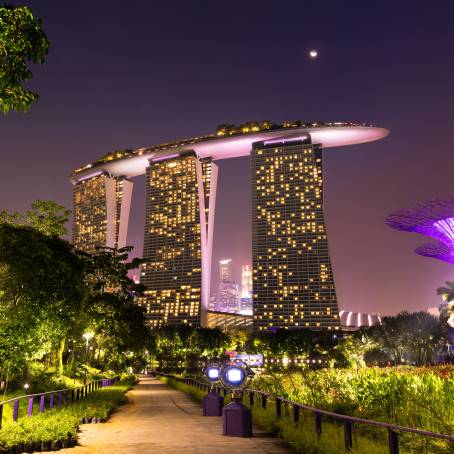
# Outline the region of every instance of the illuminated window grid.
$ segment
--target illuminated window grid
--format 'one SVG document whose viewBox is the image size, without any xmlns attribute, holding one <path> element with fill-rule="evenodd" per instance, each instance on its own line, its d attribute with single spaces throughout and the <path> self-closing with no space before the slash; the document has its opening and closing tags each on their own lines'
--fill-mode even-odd
<svg viewBox="0 0 454 454">
<path fill-rule="evenodd" d="M 272 327 L 293 328 L 301 327 L 338 329 L 339 325 L 337 302 L 327 241 L 323 210 L 322 149 L 318 146 L 300 142 L 287 144 L 255 145 L 251 155 L 253 207 L 253 300 L 255 329 L 268 329 Z"/>
<path fill-rule="evenodd" d="M 146 172 L 146 216 L 144 246 L 144 256 L 147 262 L 142 266 L 141 281 L 148 289 L 141 304 L 146 309 L 148 322 L 153 328 L 165 325 L 176 326 L 183 324 L 194 326 L 200 326 L 201 276 L 201 240 L 196 163 L 197 158 L 191 153 L 185 156 L 167 161 L 151 162 Z M 202 160 L 202 169 L 205 199 L 209 196 L 211 169 L 211 160 Z"/>
<path fill-rule="evenodd" d="M 115 180 L 115 196 L 116 200 L 115 211 L 115 235 L 116 241 L 118 240 L 120 213 L 123 188 L 123 178 L 116 178 L 103 174 L 90 179 L 84 180 L 73 186 L 73 224 L 72 241 L 76 249 L 91 253 L 95 252 L 97 247 L 105 247 L 107 240 L 107 202 L 106 179 Z"/>
</svg>

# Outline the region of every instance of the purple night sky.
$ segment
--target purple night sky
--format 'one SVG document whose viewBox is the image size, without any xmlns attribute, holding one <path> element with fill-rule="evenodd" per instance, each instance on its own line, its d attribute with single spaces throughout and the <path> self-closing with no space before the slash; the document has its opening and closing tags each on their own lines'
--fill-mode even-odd
<svg viewBox="0 0 454 454">
<path fill-rule="evenodd" d="M 425 241 L 424 236 L 392 230 L 383 222 L 390 212 L 432 199 L 454 196 L 454 126 L 454 28 L 452 24 L 454 4 L 449 0 L 436 2 L 394 1 L 369 2 L 359 1 L 172 1 L 168 2 L 132 1 L 69 2 L 49 0 L 38 2 L 14 2 L 29 4 L 42 19 L 52 46 L 45 66 L 35 68 L 31 86 L 41 93 L 41 100 L 26 114 L 11 113 L 0 120 L 1 160 L 0 209 L 25 211 L 34 199 L 53 199 L 71 208 L 71 186 L 67 177 L 72 169 L 115 149 L 134 148 L 215 131 L 217 124 L 261 120 L 348 121 L 372 123 L 392 130 L 385 141 L 325 151 L 325 210 L 340 309 L 391 314 L 403 309 L 418 310 L 440 303 L 434 290 L 446 280 L 454 280 L 453 266 L 414 254 L 413 249 Z M 231 257 L 239 278 L 240 265 L 250 262 L 250 183 L 248 158 L 219 161 L 220 175 L 216 220 L 214 260 Z M 129 240 L 141 254 L 144 216 L 144 180 L 136 178 Z M 318 49 L 319 59 L 309 60 L 308 51 Z"/>
</svg>

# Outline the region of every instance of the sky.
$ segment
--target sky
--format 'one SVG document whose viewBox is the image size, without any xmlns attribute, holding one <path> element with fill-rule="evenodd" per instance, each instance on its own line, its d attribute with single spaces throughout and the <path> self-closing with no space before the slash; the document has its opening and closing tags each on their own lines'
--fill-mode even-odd
<svg viewBox="0 0 454 454">
<path fill-rule="evenodd" d="M 25 211 L 34 199 L 51 199 L 71 208 L 72 192 L 68 176 L 73 169 L 115 149 L 134 148 L 214 132 L 220 123 L 236 124 L 254 120 L 350 121 L 380 125 L 392 131 L 386 139 L 374 143 L 331 149 L 324 151 L 325 215 L 340 309 L 393 315 L 401 310 L 420 310 L 440 304 L 435 289 L 454 276 L 452 265 L 415 255 L 413 249 L 427 240 L 418 234 L 394 231 L 383 223 L 389 212 L 435 198 L 454 196 L 454 52 L 453 1 L 389 1 L 239 1 L 195 0 L 159 2 L 146 0 L 77 2 L 51 0 L 11 2 L 29 5 L 40 18 L 52 45 L 45 64 L 33 68 L 33 80 L 27 85 L 40 93 L 40 101 L 26 113 L 11 113 L 0 118 L 0 209 Z M 219 161 L 220 174 L 215 231 L 214 261 L 232 257 L 235 278 L 239 279 L 240 266 L 251 261 L 250 175 L 248 158 Z M 136 177 L 128 243 L 133 244 L 137 255 L 142 253 L 144 213 L 144 180 Z M 311 48 L 319 51 L 318 59 L 307 58 Z"/>
</svg>

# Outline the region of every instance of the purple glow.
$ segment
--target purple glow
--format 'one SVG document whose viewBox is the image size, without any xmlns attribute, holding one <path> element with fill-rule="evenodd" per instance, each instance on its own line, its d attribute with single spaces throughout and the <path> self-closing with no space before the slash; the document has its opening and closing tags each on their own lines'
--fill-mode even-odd
<svg viewBox="0 0 454 454">
<path fill-rule="evenodd" d="M 171 150 L 162 149 L 159 156 L 155 157 L 157 151 L 154 147 L 142 148 L 127 157 L 97 164 L 102 170 L 116 176 L 132 177 L 144 174 L 149 163 L 148 158 L 152 162 L 164 160 L 179 156 L 175 151 L 184 152 L 190 150 L 194 151 L 199 158 L 211 157 L 215 160 L 227 159 L 244 156 L 249 156 L 254 142 L 264 142 L 270 140 L 281 142 L 288 140 L 293 140 L 310 135 L 312 142 L 327 148 L 366 143 L 382 139 L 390 133 L 387 129 L 377 127 L 357 125 L 345 126 L 334 122 L 333 126 L 317 127 L 288 128 L 276 130 L 266 130 L 255 133 L 226 137 L 214 137 L 208 140 L 196 140 L 176 146 Z M 83 170 L 71 176 L 71 180 L 74 184 L 86 177 L 87 170 Z"/>
<path fill-rule="evenodd" d="M 450 243 L 454 243 L 454 217 L 450 217 L 452 218 L 442 219 L 434 223 L 432 226 L 442 234 L 448 238 Z"/>
<path fill-rule="evenodd" d="M 454 265 L 454 244 L 450 247 L 443 243 L 437 241 L 436 243 L 428 243 L 421 246 L 415 249 L 415 252 L 419 255 L 426 257 L 435 258 L 446 262 Z"/>
<path fill-rule="evenodd" d="M 181 156 L 177 153 L 173 153 L 175 154 L 166 155 L 151 159 L 152 162 L 156 162 L 164 160 L 172 159 L 173 158 Z"/>
<path fill-rule="evenodd" d="M 80 181 L 84 181 L 100 175 L 104 172 L 101 171 L 98 171 L 91 173 L 83 176 L 83 177 L 78 180 L 80 183 Z"/>
<path fill-rule="evenodd" d="M 412 209 L 400 210 L 393 213 L 386 220 L 387 225 L 394 229 L 419 233 L 430 237 L 438 241 L 434 243 L 428 243 L 419 247 L 414 251 L 419 255 L 438 259 L 454 265 L 454 198 L 449 199 L 429 201 L 418 205 Z"/>
<path fill-rule="evenodd" d="M 292 137 L 283 139 L 279 139 L 269 140 L 264 142 L 264 145 L 279 143 L 283 143 L 300 140 L 307 140 L 309 137 L 309 135 L 302 135 L 304 136 Z"/>
<path fill-rule="evenodd" d="M 450 246 L 454 244 L 454 198 L 449 199 L 428 201 L 418 205 L 412 209 L 398 210 L 387 217 L 386 224 L 390 227 L 399 230 L 419 233 L 436 239 Z"/>
</svg>

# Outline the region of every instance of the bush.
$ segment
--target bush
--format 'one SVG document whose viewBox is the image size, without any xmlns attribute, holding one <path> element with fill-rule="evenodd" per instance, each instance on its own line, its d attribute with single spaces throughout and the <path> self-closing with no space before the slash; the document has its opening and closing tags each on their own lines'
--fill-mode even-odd
<svg viewBox="0 0 454 454">
<path fill-rule="evenodd" d="M 106 420 L 112 411 L 127 400 L 125 394 L 132 384 L 131 376 L 128 380 L 118 382 L 112 386 L 99 389 L 81 400 L 29 417 L 20 417 L 16 423 L 10 420 L 3 425 L 0 435 L 0 446 L 6 448 L 17 446 L 22 444 L 48 442 L 76 437 L 79 423 L 86 418 L 102 421 Z"/>
</svg>

